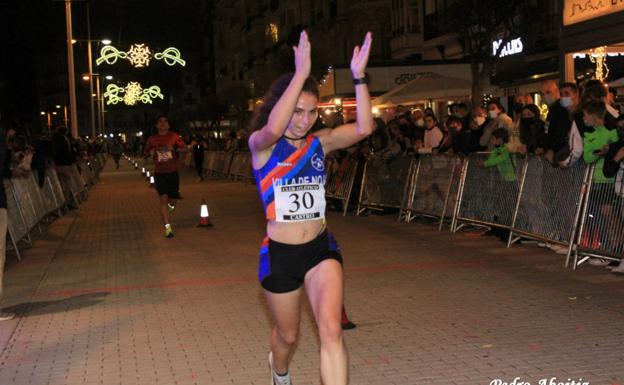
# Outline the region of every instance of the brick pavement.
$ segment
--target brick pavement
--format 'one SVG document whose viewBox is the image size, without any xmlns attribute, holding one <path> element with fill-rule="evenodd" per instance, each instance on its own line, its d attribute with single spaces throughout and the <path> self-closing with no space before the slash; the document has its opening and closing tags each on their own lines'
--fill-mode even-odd
<svg viewBox="0 0 624 385">
<path fill-rule="evenodd" d="M 268 384 L 266 361 L 269 320 L 262 294 L 255 277 L 258 246 L 263 234 L 263 221 L 255 187 L 227 181 L 196 182 L 186 170 L 181 189 L 186 198 L 174 212 L 175 239 L 164 239 L 159 223 L 155 192 L 128 166 L 117 172 L 108 169 L 81 209 L 52 224 L 34 246 L 24 252 L 24 261 L 8 266 L 2 305 L 19 312 L 21 318 L 0 325 L 0 384 L 169 384 Z M 467 233 L 452 236 L 426 224 L 398 224 L 394 216 L 344 217 L 332 213 L 329 220 L 344 252 L 346 263 L 346 302 L 350 316 L 359 328 L 345 333 L 351 356 L 351 385 L 432 384 L 487 384 L 497 378 L 510 383 L 516 376 L 535 385 L 542 378 L 557 377 L 559 382 L 582 379 L 593 385 L 612 385 L 624 382 L 624 279 L 610 276 L 604 269 L 587 266 L 576 272 L 564 271 L 562 258 L 531 245 L 507 249 L 497 241 Z M 308 307 L 302 319 L 301 340 L 290 370 L 296 385 L 319 384 L 317 339 Z M 208 198 L 215 229 L 196 228 L 201 197 Z"/>
</svg>

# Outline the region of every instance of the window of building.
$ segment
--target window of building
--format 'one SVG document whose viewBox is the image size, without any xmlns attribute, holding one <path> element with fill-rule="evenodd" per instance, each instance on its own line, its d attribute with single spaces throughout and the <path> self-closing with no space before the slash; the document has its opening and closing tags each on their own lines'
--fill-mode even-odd
<svg viewBox="0 0 624 385">
<path fill-rule="evenodd" d="M 265 35 L 270 39 L 272 43 L 277 43 L 279 40 L 279 31 L 278 26 L 274 23 L 269 23 L 266 27 L 265 31 Z"/>
</svg>

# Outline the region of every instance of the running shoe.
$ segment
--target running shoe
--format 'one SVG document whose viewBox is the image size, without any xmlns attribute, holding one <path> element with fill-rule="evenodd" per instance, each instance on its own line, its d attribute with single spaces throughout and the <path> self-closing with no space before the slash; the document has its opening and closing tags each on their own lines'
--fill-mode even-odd
<svg viewBox="0 0 624 385">
<path fill-rule="evenodd" d="M 173 238 L 174 236 L 173 230 L 171 226 L 172 225 L 167 225 L 165 229 L 165 237 L 168 238 Z"/>
<path fill-rule="evenodd" d="M 273 367 L 273 359 L 272 352 L 270 352 L 268 358 L 270 371 L 271 373 L 271 381 L 270 385 L 292 385 L 289 374 L 287 372 L 287 374 L 283 376 L 279 376 L 275 371 Z"/>
<path fill-rule="evenodd" d="M 7 321 L 15 318 L 15 314 L 13 313 L 9 313 L 0 311 L 0 322 L 3 321 Z"/>
</svg>

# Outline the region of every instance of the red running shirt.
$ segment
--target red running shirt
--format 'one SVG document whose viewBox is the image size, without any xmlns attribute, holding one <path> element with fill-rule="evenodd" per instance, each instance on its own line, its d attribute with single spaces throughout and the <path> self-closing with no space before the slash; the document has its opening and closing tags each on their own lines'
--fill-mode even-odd
<svg viewBox="0 0 624 385">
<path fill-rule="evenodd" d="M 163 135 L 156 134 L 149 137 L 144 150 L 145 155 L 149 155 L 152 149 L 154 150 L 153 161 L 154 159 L 154 173 L 168 173 L 178 171 L 179 165 L 179 156 L 177 150 L 181 148 L 185 148 L 186 144 L 177 133 L 169 132 L 167 134 Z"/>
</svg>

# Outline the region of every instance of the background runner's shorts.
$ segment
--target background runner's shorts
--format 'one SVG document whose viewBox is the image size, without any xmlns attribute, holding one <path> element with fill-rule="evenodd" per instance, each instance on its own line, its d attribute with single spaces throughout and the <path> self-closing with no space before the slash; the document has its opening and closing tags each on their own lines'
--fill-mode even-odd
<svg viewBox="0 0 624 385">
<path fill-rule="evenodd" d="M 178 172 L 172 172 L 170 173 L 154 173 L 155 181 L 155 187 L 159 195 L 167 195 L 171 198 L 180 198 L 179 189 L 179 176 Z"/>
<path fill-rule="evenodd" d="M 277 293 L 284 293 L 296 290 L 303 284 L 306 273 L 325 259 L 334 259 L 341 263 L 343 262 L 339 247 L 332 234 L 326 230 L 315 239 L 305 244 L 293 245 L 277 242 L 265 237 L 260 250 L 259 279 L 263 288 L 270 292 Z"/>
</svg>

